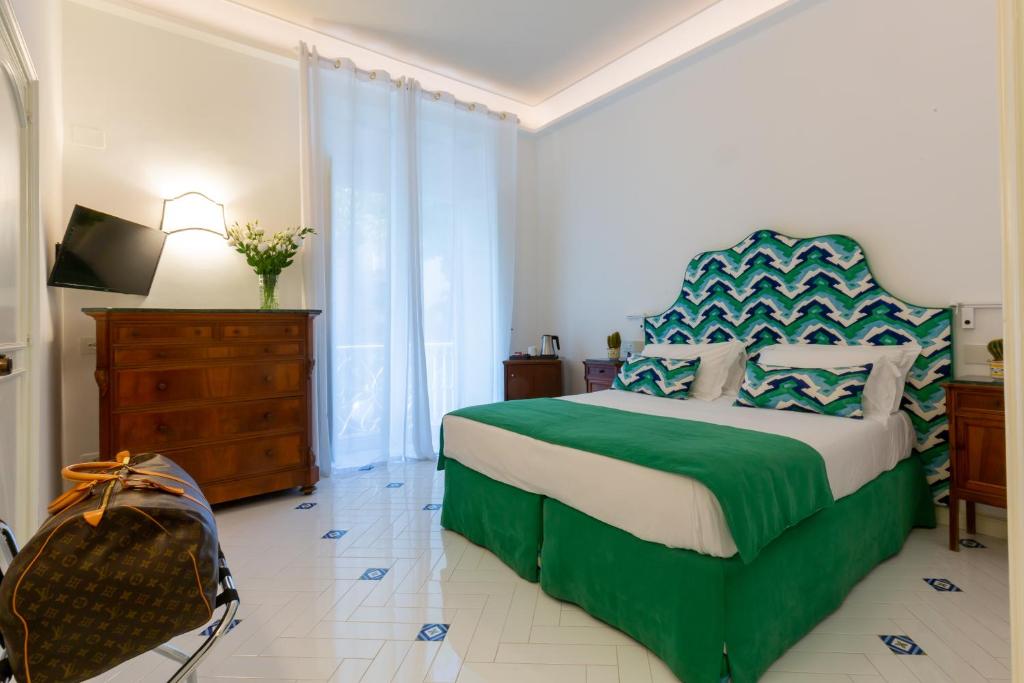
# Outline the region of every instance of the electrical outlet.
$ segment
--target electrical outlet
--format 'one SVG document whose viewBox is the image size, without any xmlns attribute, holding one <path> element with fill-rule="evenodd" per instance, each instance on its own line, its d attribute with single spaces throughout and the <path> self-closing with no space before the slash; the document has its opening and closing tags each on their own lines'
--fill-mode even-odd
<svg viewBox="0 0 1024 683">
<path fill-rule="evenodd" d="M 80 337 L 80 351 L 81 355 L 96 355 L 96 339 L 92 337 Z"/>
<path fill-rule="evenodd" d="M 960 324 L 963 329 L 975 329 L 975 307 L 960 307 Z"/>
</svg>

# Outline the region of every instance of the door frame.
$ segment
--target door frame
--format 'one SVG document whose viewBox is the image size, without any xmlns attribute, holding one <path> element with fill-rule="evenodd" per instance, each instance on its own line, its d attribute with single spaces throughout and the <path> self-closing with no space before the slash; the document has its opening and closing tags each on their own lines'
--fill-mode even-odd
<svg viewBox="0 0 1024 683">
<path fill-rule="evenodd" d="M 40 409 L 44 396 L 44 388 L 35 369 L 38 365 L 36 340 L 40 329 L 40 304 L 43 257 L 41 249 L 42 231 L 39 179 L 38 78 L 10 0 L 0 0 L 0 44 L 11 61 L 0 58 L 1 77 L 13 91 L 22 127 L 20 151 L 22 178 L 20 256 L 19 288 L 20 305 L 17 320 L 16 343 L 4 346 L 16 360 L 20 377 L 15 464 L 16 497 L 11 525 L 17 534 L 27 538 L 38 526 L 41 508 L 39 435 L 40 431 Z"/>
<path fill-rule="evenodd" d="M 999 0 L 999 30 L 1001 102 L 1001 169 L 1004 329 L 1006 374 L 1005 385 L 1009 569 L 1011 577 L 1024 575 L 1024 272 L 1024 191 L 1020 188 L 1024 177 L 1024 65 L 1024 14 L 1016 0 Z M 1024 584 L 1010 580 L 1011 649 L 1012 653 L 1011 672 L 1014 681 L 1024 681 Z"/>
</svg>

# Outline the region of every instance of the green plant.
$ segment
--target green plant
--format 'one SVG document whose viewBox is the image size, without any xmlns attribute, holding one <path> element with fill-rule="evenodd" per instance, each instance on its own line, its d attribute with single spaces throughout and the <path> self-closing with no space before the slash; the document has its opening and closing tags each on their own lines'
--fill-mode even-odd
<svg viewBox="0 0 1024 683">
<path fill-rule="evenodd" d="M 610 349 L 616 349 L 621 348 L 621 338 L 620 334 L 617 330 L 607 337 L 607 347 Z"/>
<path fill-rule="evenodd" d="M 995 361 L 1003 361 L 1003 339 L 996 339 L 991 341 L 987 345 L 987 349 L 994 362 Z"/>
<path fill-rule="evenodd" d="M 317 232 L 311 227 L 292 227 L 268 236 L 256 221 L 241 227 L 237 222 L 227 230 L 229 246 L 245 256 L 248 264 L 259 275 L 279 275 L 283 269 L 290 265 L 304 238 Z"/>
</svg>

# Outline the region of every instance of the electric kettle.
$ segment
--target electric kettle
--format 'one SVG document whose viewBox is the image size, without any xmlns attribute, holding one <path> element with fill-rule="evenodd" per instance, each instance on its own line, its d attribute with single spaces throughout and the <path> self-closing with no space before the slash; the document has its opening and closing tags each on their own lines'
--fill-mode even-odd
<svg viewBox="0 0 1024 683">
<path fill-rule="evenodd" d="M 560 348 L 559 338 L 557 335 L 543 334 L 541 340 L 540 358 L 557 358 L 557 352 Z"/>
</svg>

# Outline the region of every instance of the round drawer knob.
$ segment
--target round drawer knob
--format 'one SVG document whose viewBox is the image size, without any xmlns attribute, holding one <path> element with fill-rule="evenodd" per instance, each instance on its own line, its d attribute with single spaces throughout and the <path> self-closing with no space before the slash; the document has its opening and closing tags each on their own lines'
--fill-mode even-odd
<svg viewBox="0 0 1024 683">
<path fill-rule="evenodd" d="M 159 391 L 164 391 L 166 390 L 168 386 L 165 382 L 162 381 L 157 383 L 156 388 Z"/>
<path fill-rule="evenodd" d="M 166 433 L 169 429 L 168 425 L 164 424 L 161 424 L 157 425 L 156 430 L 160 433 Z"/>
<path fill-rule="evenodd" d="M 268 375 L 264 376 L 264 382 L 266 383 L 270 383 L 273 381 L 273 377 L 271 375 Z"/>
<path fill-rule="evenodd" d="M 517 377 L 516 376 L 515 373 L 510 373 L 510 377 L 513 378 Z"/>
<path fill-rule="evenodd" d="M 159 351 L 154 355 L 158 358 L 163 359 L 167 357 L 167 353 L 163 351 Z"/>
<path fill-rule="evenodd" d="M 269 347 L 265 347 L 264 349 L 264 353 L 266 354 L 270 354 L 272 353 L 272 349 Z"/>
<path fill-rule="evenodd" d="M 268 411 L 263 414 L 263 420 L 270 420 L 272 417 L 272 412 Z"/>
<path fill-rule="evenodd" d="M 272 457 L 274 454 L 274 450 L 269 448 L 265 450 L 265 456 L 268 457 Z"/>
</svg>

